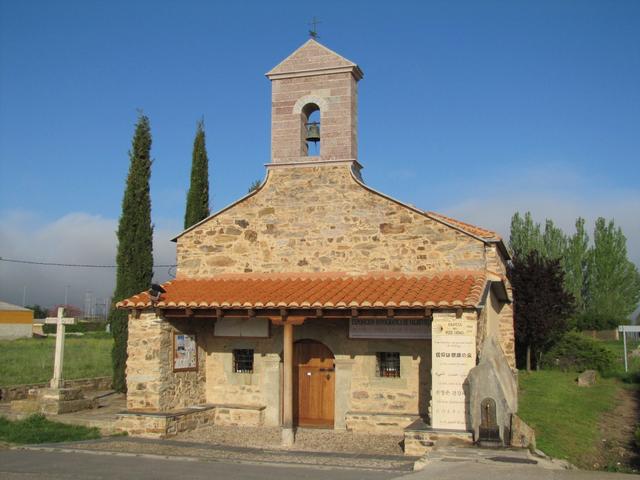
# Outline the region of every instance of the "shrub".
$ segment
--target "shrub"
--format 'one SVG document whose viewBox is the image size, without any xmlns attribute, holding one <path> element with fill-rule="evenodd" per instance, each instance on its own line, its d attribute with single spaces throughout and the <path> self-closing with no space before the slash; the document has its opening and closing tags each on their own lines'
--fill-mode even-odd
<svg viewBox="0 0 640 480">
<path fill-rule="evenodd" d="M 92 332 L 105 331 L 106 327 L 106 322 L 80 322 L 75 324 L 70 325 L 66 325 L 65 333 L 79 333 Z M 56 333 L 57 324 L 44 324 L 43 328 L 43 332 L 47 334 Z"/>
<path fill-rule="evenodd" d="M 610 371 L 614 367 L 615 357 L 612 351 L 599 343 L 598 341 L 584 336 L 576 332 L 570 332 L 563 335 L 560 339 L 543 357 L 543 367 L 559 369 L 565 371 L 575 371 L 579 372 L 588 369 L 593 369 L 603 373 Z"/>
</svg>

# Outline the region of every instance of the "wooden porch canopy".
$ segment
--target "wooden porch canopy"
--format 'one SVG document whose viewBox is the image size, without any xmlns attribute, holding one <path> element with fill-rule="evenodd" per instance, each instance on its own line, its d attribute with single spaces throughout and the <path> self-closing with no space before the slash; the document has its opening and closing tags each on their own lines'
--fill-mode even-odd
<svg viewBox="0 0 640 480">
<path fill-rule="evenodd" d="M 205 279 L 176 279 L 163 284 L 164 293 L 154 300 L 148 292 L 143 292 L 117 303 L 117 307 L 135 310 L 158 309 L 167 317 L 267 316 L 282 316 L 285 311 L 287 316 L 326 317 L 353 317 L 360 313 L 372 316 L 429 316 L 434 309 L 459 309 L 480 308 L 492 281 L 485 271 L 452 271 L 430 275 L 419 275 L 386 273 L 359 275 L 351 275 L 343 273 L 321 273 L 227 274 Z"/>
</svg>

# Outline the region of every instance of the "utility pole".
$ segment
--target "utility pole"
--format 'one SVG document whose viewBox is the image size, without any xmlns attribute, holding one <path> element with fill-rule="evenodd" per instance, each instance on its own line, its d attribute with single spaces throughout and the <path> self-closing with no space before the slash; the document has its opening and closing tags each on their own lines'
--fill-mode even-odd
<svg viewBox="0 0 640 480">
<path fill-rule="evenodd" d="M 68 305 L 68 295 L 70 287 L 70 285 L 65 285 L 65 292 L 64 303 L 65 309 Z"/>
</svg>

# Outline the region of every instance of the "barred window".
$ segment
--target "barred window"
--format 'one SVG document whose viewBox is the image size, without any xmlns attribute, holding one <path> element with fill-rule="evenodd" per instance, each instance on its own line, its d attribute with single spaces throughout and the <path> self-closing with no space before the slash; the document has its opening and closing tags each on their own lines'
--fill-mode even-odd
<svg viewBox="0 0 640 480">
<path fill-rule="evenodd" d="M 253 373 L 254 349 L 233 349 L 233 371 L 236 373 Z"/>
<path fill-rule="evenodd" d="M 377 352 L 377 372 L 379 377 L 400 377 L 400 357 L 398 352 Z"/>
</svg>

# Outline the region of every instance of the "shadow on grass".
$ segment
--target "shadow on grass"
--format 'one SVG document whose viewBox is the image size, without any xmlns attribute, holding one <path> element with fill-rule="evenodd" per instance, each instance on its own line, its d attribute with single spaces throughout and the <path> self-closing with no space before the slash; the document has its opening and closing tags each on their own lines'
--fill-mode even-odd
<svg viewBox="0 0 640 480">
<path fill-rule="evenodd" d="M 0 441 L 18 444 L 29 444 L 50 443 L 85 440 L 96 439 L 101 437 L 99 429 L 94 427 L 92 428 L 81 426 L 65 424 L 48 420 L 44 415 L 36 414 L 21 420 L 12 421 L 0 416 Z"/>
</svg>

